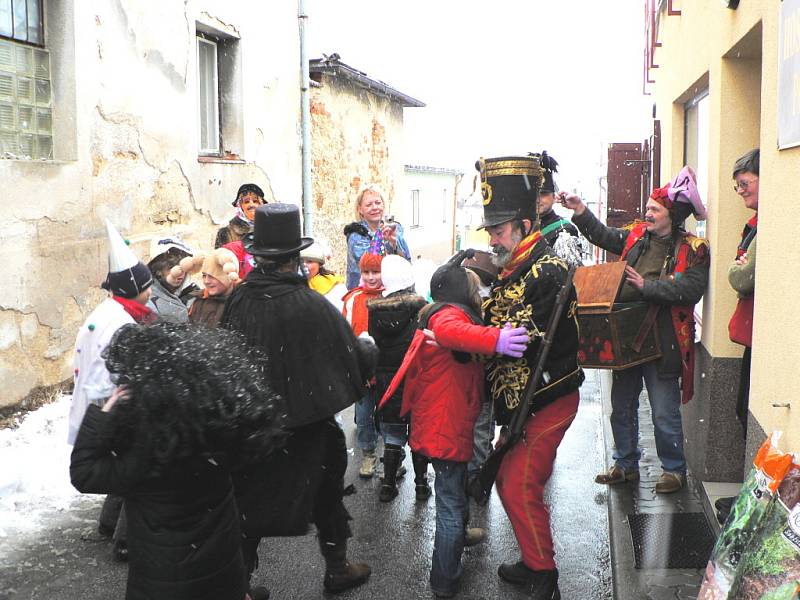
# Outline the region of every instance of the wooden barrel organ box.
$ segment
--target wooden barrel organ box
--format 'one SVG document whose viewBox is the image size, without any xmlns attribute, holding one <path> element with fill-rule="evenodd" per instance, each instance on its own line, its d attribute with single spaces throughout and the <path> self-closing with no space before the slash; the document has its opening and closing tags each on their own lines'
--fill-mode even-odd
<svg viewBox="0 0 800 600">
<path fill-rule="evenodd" d="M 614 370 L 623 369 L 657 359 L 661 356 L 658 328 L 655 323 L 655 313 L 647 302 L 619 303 L 614 302 L 624 281 L 625 261 L 621 261 L 577 268 L 573 279 L 577 295 L 577 316 L 579 327 L 579 343 L 578 362 L 582 367 Z"/>
</svg>

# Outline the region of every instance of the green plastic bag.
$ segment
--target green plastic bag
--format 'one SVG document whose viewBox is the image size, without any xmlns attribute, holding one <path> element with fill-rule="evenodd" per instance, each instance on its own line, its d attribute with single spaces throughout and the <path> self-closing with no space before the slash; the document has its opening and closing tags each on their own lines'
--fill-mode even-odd
<svg viewBox="0 0 800 600">
<path fill-rule="evenodd" d="M 771 503 L 760 521 L 758 529 L 747 545 L 741 559 L 735 580 L 731 591 L 734 598 L 745 600 L 797 600 L 800 589 L 800 465 L 793 464 L 778 488 L 777 499 Z"/>
</svg>

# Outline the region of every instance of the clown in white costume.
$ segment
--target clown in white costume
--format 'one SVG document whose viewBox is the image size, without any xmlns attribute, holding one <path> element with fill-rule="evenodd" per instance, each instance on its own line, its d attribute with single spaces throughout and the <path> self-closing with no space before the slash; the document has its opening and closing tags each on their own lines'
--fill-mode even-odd
<svg viewBox="0 0 800 600">
<path fill-rule="evenodd" d="M 137 258 L 111 223 L 106 220 L 109 242 L 109 268 L 107 278 L 101 286 L 112 293 L 112 297 L 106 299 L 90 314 L 78 332 L 74 355 L 74 389 L 69 419 L 68 443 L 73 444 L 87 408 L 89 404 L 103 405 L 114 389 L 102 355 L 113 335 L 123 325 L 148 319 L 152 313 L 144 306 L 149 296 L 152 279 L 149 269 Z"/>
</svg>

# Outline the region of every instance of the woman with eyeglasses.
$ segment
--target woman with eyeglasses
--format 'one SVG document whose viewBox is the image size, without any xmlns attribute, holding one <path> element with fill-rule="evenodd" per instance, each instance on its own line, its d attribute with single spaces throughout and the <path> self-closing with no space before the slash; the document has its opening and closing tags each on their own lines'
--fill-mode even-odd
<svg viewBox="0 0 800 600">
<path fill-rule="evenodd" d="M 736 411 L 746 440 L 748 418 L 753 315 L 754 309 L 757 222 L 758 218 L 760 149 L 756 148 L 746 153 L 736 161 L 733 171 L 734 190 L 742 199 L 746 208 L 753 210 L 755 214 L 745 224 L 735 258 L 730 265 L 728 273 L 729 283 L 738 295 L 737 305 L 729 323 L 729 335 L 731 340 L 744 346 L 740 375 L 740 382 L 737 400 Z M 718 511 L 717 517 L 720 522 L 724 522 L 730 511 L 734 498 L 719 498 L 715 504 Z"/>
</svg>

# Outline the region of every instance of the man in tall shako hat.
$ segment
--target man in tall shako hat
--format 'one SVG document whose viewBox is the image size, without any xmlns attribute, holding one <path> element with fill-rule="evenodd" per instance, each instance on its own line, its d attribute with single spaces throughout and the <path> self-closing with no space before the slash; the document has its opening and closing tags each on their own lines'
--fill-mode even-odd
<svg viewBox="0 0 800 600">
<path fill-rule="evenodd" d="M 234 481 L 242 522 L 244 559 L 251 575 L 257 564 L 257 548 L 261 537 L 304 535 L 311 521 L 316 525 L 320 550 L 325 560 L 324 589 L 334 593 L 363 584 L 371 573 L 369 565 L 347 561 L 347 540 L 352 534 L 349 524 L 350 517 L 343 503 L 344 477 L 347 464 L 347 449 L 344 434 L 334 417 L 363 396 L 366 382 L 372 377 L 377 355 L 375 345 L 356 338 L 344 317 L 320 294 L 309 288 L 306 278 L 300 274 L 300 251 L 310 246 L 314 239 L 301 237 L 299 209 L 295 205 L 276 203 L 260 206 L 255 213 L 254 231 L 243 239 L 246 251 L 254 257 L 256 265 L 227 301 L 221 324 L 227 328 L 241 332 L 250 344 L 264 351 L 269 361 L 268 372 L 272 389 L 286 400 L 285 424 L 291 434 L 285 447 L 256 469 L 240 474 Z M 263 589 L 251 594 L 254 600 L 266 597 Z"/>
<path fill-rule="evenodd" d="M 529 330 L 531 341 L 522 357 L 517 359 L 499 355 L 487 360 L 486 374 L 489 393 L 493 401 L 496 420 L 501 426 L 509 424 L 523 397 L 530 375 L 535 369 L 534 361 L 559 291 L 566 281 L 569 267 L 547 244 L 539 229 L 537 202 L 543 175 L 539 157 L 530 155 L 482 159 L 475 166 L 480 172 L 484 209 L 484 221 L 481 226 L 487 230 L 500 274 L 483 306 L 485 324 L 501 327 L 506 323 Z M 577 412 L 580 386 L 585 376 L 577 363 L 578 331 L 575 315 L 576 295 L 573 289 L 556 330 L 554 338 L 523 434 L 526 442 L 517 444 L 505 456 L 496 479 L 497 490 L 512 524 L 522 554 L 519 561 L 500 565 L 498 572 L 502 579 L 531 589 L 533 598 L 540 600 L 560 598 L 548 509 L 544 501 L 544 488 L 551 475 L 558 446 Z"/>
<path fill-rule="evenodd" d="M 645 301 L 658 308 L 653 326 L 657 327 L 662 353 L 660 358 L 614 372 L 611 393 L 612 413 L 610 419 L 615 443 L 614 464 L 607 472 L 597 474 L 596 483 L 612 485 L 638 480 L 641 452 L 638 446 L 638 401 L 644 380 L 649 395 L 657 451 L 663 471 L 655 487 L 657 493 L 676 492 L 684 486 L 686 472 L 680 404 L 688 402 L 693 394 L 695 325 L 694 306 L 702 297 L 707 285 L 710 260 L 708 242 L 685 231 L 683 225 L 686 218 L 693 213 L 699 220 L 706 219 L 706 211 L 698 193 L 694 171 L 685 166 L 670 183 L 653 191 L 646 204 L 645 220 L 623 228 L 610 228 L 601 223 L 575 194 L 561 194 L 562 204 L 574 211 L 572 220 L 591 243 L 620 256 L 628 264 L 625 268 L 626 280 L 616 297 L 617 302 Z"/>
<path fill-rule="evenodd" d="M 111 294 L 91 312 L 77 334 L 74 352 L 74 387 L 69 418 L 68 443 L 73 446 L 88 406 L 92 404 L 103 406 L 116 387 L 106 366 L 104 353 L 116 331 L 124 325 L 138 322 L 148 324 L 156 320 L 156 315 L 146 305 L 150 297 L 153 280 L 150 270 L 133 252 L 113 224 L 106 219 L 106 227 L 108 238 L 108 272 L 101 286 Z M 113 536 L 114 546 L 113 555 L 118 560 L 127 560 L 127 527 L 124 515 L 122 496 L 108 495 L 101 511 L 98 529 L 102 535 Z"/>
<path fill-rule="evenodd" d="M 559 190 L 555 180 L 555 174 L 558 170 L 558 162 L 544 150 L 539 156 L 540 164 L 543 170 L 543 180 L 539 195 L 538 211 L 540 222 L 540 230 L 543 237 L 559 257 L 563 259 L 571 266 L 582 266 L 581 248 L 578 230 L 573 224 L 556 213 L 553 208 L 556 194 Z"/>
</svg>

